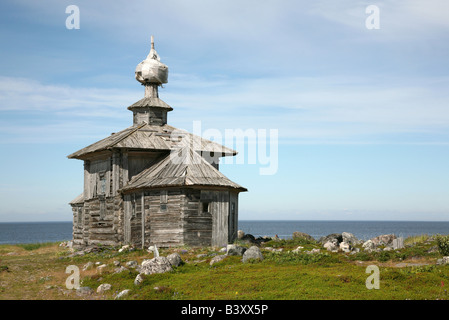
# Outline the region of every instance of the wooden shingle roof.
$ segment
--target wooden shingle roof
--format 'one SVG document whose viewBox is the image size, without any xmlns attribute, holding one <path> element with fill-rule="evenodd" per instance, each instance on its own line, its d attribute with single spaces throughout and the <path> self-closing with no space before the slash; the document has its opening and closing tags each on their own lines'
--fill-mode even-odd
<svg viewBox="0 0 449 320">
<path fill-rule="evenodd" d="M 187 139 L 196 151 L 207 152 L 213 152 L 222 156 L 233 156 L 238 153 L 234 150 L 226 147 L 214 142 L 201 137 L 168 125 L 150 125 L 145 123 L 137 126 L 132 126 L 119 132 L 113 134 L 80 150 L 67 156 L 71 159 L 84 159 L 89 157 L 89 154 L 104 150 L 110 150 L 116 148 L 136 149 L 145 150 L 173 150 L 179 147 L 179 143 Z"/>
<path fill-rule="evenodd" d="M 123 192 L 140 189 L 145 189 L 169 187 L 202 186 L 232 188 L 241 191 L 247 191 L 247 189 L 233 182 L 224 175 L 209 163 L 200 155 L 190 147 L 183 147 L 167 155 L 157 163 L 139 174 L 133 177 L 126 186 L 120 190 Z"/>
</svg>

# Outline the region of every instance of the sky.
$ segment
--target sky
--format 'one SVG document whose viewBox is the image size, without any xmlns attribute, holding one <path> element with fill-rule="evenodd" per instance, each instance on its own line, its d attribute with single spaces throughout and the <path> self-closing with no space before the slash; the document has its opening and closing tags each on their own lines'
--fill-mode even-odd
<svg viewBox="0 0 449 320">
<path fill-rule="evenodd" d="M 68 203 L 83 191 L 83 164 L 81 160 L 67 159 L 67 155 L 132 125 L 132 113 L 126 108 L 143 97 L 144 89 L 134 78 L 135 67 L 149 54 L 151 34 L 161 61 L 169 67 L 168 83 L 159 89 L 160 98 L 174 108 L 167 116 L 170 125 L 213 139 L 237 150 L 239 155 L 220 165 L 220 170 L 232 180 L 249 189 L 239 197 L 239 220 L 378 220 L 449 221 L 449 18 L 449 2 L 442 0 L 398 0 L 378 1 L 344 0 L 209 1 L 203 0 L 127 1 L 1 0 L 0 5 L 0 222 L 25 221 L 71 221 L 72 213 Z M 226 139 L 226 132 L 244 132 L 248 138 Z M 79 16 L 67 8 L 74 4 L 79 10 Z"/>
</svg>

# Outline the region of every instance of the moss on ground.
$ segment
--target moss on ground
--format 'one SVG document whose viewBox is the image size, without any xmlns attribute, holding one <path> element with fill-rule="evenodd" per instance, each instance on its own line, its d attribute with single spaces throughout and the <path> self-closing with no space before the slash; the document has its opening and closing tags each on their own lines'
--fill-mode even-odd
<svg viewBox="0 0 449 320">
<path fill-rule="evenodd" d="M 117 293 L 125 289 L 132 290 L 124 299 L 179 300 L 189 299 L 196 300 L 224 299 L 229 300 L 314 300 L 318 299 L 357 300 L 385 299 L 390 300 L 419 299 L 448 299 L 446 289 L 449 284 L 449 265 L 436 265 L 436 260 L 442 256 L 435 248 L 437 240 L 424 236 L 406 242 L 407 246 L 399 250 L 368 253 L 362 250 L 354 254 L 329 252 L 321 248 L 319 244 L 302 239 L 271 241 L 261 245 L 264 261 L 242 264 L 241 257 L 231 256 L 211 266 L 209 262 L 219 249 L 207 248 L 178 248 L 160 249 L 160 254 L 164 256 L 177 251 L 185 263 L 168 273 L 144 276 L 143 282 L 138 286 L 133 284 L 138 272 L 131 268 L 121 273 L 114 273 L 116 260 L 124 266 L 127 261 L 136 260 L 139 264 L 145 259 L 152 258 L 154 254 L 141 250 L 118 252 L 117 248 L 107 248 L 80 256 L 72 256 L 70 250 L 56 243 L 29 245 L 0 245 L 0 299 L 58 300 L 67 299 L 114 299 Z M 68 275 L 65 271 L 68 265 L 75 265 L 80 269 L 81 286 L 93 288 L 91 295 L 78 295 L 76 291 L 65 288 Z M 366 271 L 369 265 L 378 265 L 380 273 L 380 289 L 367 289 L 366 280 L 369 275 Z M 97 287 L 104 283 L 112 284 L 111 290 L 101 293 L 96 292 Z M 99 274 L 95 268 L 99 264 L 107 264 L 106 268 Z M 86 271 L 82 267 L 88 262 L 98 263 Z M 278 251 L 263 249 L 267 247 L 284 250 Z M 320 249 L 320 253 L 309 253 L 314 249 Z M 292 251 L 299 246 L 304 247 L 296 252 Z"/>
</svg>

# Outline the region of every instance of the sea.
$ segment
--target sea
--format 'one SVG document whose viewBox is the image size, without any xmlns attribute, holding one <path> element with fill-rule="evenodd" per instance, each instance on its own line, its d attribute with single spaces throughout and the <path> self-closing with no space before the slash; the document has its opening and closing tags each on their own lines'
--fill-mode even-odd
<svg viewBox="0 0 449 320">
<path fill-rule="evenodd" d="M 251 234 L 256 237 L 271 236 L 277 236 L 282 239 L 288 239 L 292 237 L 293 232 L 297 231 L 306 233 L 318 240 L 320 237 L 335 233 L 347 232 L 351 233 L 360 240 L 367 240 L 382 234 L 394 234 L 399 237 L 406 237 L 418 235 L 433 235 L 440 234 L 445 235 L 449 234 L 449 221 L 439 222 L 441 221 L 353 221 L 289 220 L 240 220 L 238 224 L 238 229 L 243 231 L 247 234 Z M 55 242 L 71 240 L 72 236 L 72 222 L 7 222 L 5 223 L 0 223 L 0 244 L 15 244 L 36 243 Z"/>
</svg>

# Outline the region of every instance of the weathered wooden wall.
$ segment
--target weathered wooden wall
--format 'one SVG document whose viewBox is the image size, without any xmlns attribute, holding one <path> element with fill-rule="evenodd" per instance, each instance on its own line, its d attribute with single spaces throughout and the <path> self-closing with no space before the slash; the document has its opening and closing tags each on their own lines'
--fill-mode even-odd
<svg viewBox="0 0 449 320">
<path fill-rule="evenodd" d="M 120 196 L 98 199 L 85 200 L 84 205 L 73 205 L 72 209 L 74 213 L 73 240 L 75 245 L 90 245 L 95 244 L 112 245 L 116 245 L 123 242 L 123 232 L 121 224 L 122 216 L 123 212 L 122 207 L 122 200 Z"/>
<path fill-rule="evenodd" d="M 193 246 L 210 246 L 212 237 L 212 214 L 209 212 L 203 212 L 200 199 L 202 191 L 193 189 L 186 189 L 184 192 L 183 215 L 184 223 L 183 238 L 184 236 L 184 243 Z"/>
<path fill-rule="evenodd" d="M 138 173 L 152 165 L 161 154 L 160 152 L 142 154 L 141 152 L 120 149 L 101 153 L 97 157 L 90 160 L 85 160 L 83 202 L 72 204 L 74 219 L 73 236 L 74 244 L 81 245 L 93 244 L 116 245 L 127 243 L 142 247 L 147 247 L 155 244 L 161 247 L 186 245 L 197 246 L 223 246 L 235 240 L 238 227 L 238 193 L 225 190 L 203 190 L 191 188 L 174 188 L 167 190 L 156 190 L 138 191 L 134 193 L 123 195 L 117 192 Z"/>
</svg>

